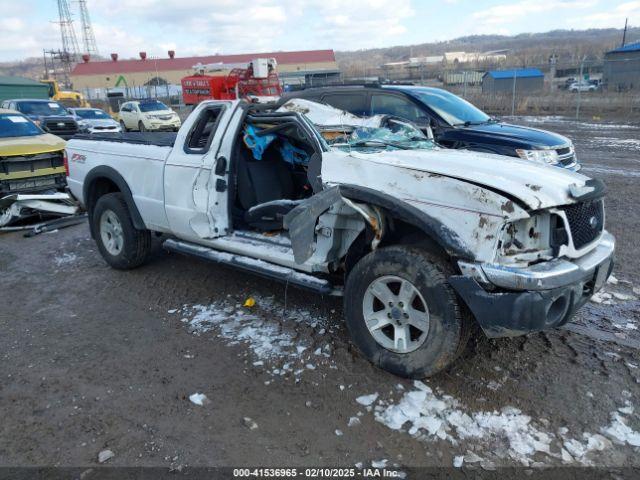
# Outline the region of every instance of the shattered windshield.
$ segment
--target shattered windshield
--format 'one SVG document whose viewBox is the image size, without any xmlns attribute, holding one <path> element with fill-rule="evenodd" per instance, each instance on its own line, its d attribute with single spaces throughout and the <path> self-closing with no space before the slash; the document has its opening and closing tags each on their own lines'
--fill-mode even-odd
<svg viewBox="0 0 640 480">
<path fill-rule="evenodd" d="M 349 135 L 338 138 L 332 143 L 333 146 L 344 149 L 354 148 L 380 150 L 381 148 L 393 150 L 402 149 L 431 149 L 435 147 L 434 142 L 425 136 L 421 130 L 409 123 L 393 120 L 389 120 L 385 127 L 359 127 L 354 130 Z"/>
</svg>

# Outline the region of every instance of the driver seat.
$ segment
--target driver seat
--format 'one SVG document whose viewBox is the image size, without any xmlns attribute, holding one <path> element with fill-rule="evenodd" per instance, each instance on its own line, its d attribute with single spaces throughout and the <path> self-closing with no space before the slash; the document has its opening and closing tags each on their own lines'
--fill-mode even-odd
<svg viewBox="0 0 640 480">
<path fill-rule="evenodd" d="M 279 156 L 276 148 L 267 148 L 261 160 L 255 160 L 249 149 L 243 148 L 239 152 L 237 164 L 237 190 L 238 202 L 244 211 L 244 221 L 251 227 L 264 231 L 282 230 L 283 226 L 283 219 L 286 214 L 303 201 L 301 200 L 291 200 L 294 190 L 292 174 L 286 164 Z"/>
</svg>

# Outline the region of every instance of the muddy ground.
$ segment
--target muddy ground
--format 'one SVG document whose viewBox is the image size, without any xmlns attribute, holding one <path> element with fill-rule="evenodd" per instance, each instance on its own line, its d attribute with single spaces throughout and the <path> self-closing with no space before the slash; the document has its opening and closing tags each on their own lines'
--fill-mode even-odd
<svg viewBox="0 0 640 480">
<path fill-rule="evenodd" d="M 639 466 L 640 460 L 640 379 L 640 290 L 639 232 L 640 126 L 578 123 L 556 118 L 519 118 L 519 122 L 550 129 L 574 138 L 585 173 L 602 179 L 608 184 L 607 224 L 618 240 L 618 262 L 614 274 L 619 283 L 606 285 L 610 295 L 588 305 L 568 328 L 512 339 L 474 339 L 464 356 L 449 370 L 421 384 L 399 379 L 374 368 L 351 347 L 341 320 L 341 300 L 322 298 L 226 268 L 163 251 L 157 244 L 151 263 L 130 273 L 112 270 L 102 261 L 85 224 L 29 239 L 16 233 L 0 236 L 3 306 L 0 316 L 0 409 L 1 413 L 0 466 L 96 466 L 98 453 L 108 448 L 115 455 L 104 464 L 116 466 L 159 466 L 177 469 L 195 466 L 384 466 L 401 470 L 412 467 L 461 465 L 479 467 L 568 465 Z M 194 393 L 204 393 L 208 400 L 200 407 L 188 399 Z M 253 308 L 241 306 L 249 296 L 257 301 Z"/>
</svg>

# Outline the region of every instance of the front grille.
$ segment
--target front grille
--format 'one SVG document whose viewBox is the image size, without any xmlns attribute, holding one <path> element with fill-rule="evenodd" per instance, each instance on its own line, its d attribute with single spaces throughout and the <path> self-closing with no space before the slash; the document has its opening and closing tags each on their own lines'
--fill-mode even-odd
<svg viewBox="0 0 640 480">
<path fill-rule="evenodd" d="M 556 151 L 558 155 L 558 159 L 560 164 L 565 166 L 570 165 L 576 162 L 576 158 L 574 149 L 570 145 L 565 147 L 557 148 Z"/>
<path fill-rule="evenodd" d="M 62 151 L 33 155 L 16 156 L 0 158 L 0 174 L 8 175 L 26 172 L 31 172 L 37 175 L 39 170 L 53 168 L 62 167 L 64 163 Z"/>
<path fill-rule="evenodd" d="M 67 120 L 65 121 L 48 121 L 44 122 L 43 126 L 44 130 L 50 133 L 57 135 L 73 135 L 78 132 L 78 128 L 76 122 Z"/>
<path fill-rule="evenodd" d="M 567 206 L 562 208 L 567 217 L 572 238 L 575 249 L 580 249 L 597 239 L 604 228 L 604 209 L 602 199 L 598 199 Z"/>
</svg>

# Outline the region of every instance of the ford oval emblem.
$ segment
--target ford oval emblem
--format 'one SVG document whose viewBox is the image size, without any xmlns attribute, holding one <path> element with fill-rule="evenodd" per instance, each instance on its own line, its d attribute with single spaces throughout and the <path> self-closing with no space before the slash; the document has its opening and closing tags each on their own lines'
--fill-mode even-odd
<svg viewBox="0 0 640 480">
<path fill-rule="evenodd" d="M 65 125 L 65 123 L 64 122 L 61 122 L 57 123 L 57 126 L 62 127 L 66 126 Z"/>
</svg>

